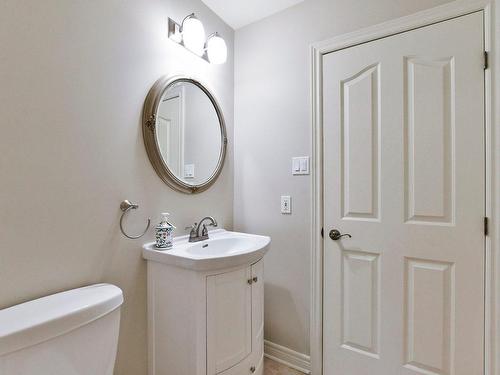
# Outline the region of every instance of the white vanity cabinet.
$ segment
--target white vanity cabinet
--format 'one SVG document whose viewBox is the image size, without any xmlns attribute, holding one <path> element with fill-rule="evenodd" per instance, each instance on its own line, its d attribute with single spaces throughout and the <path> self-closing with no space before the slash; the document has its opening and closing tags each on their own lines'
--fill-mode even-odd
<svg viewBox="0 0 500 375">
<path fill-rule="evenodd" d="M 148 259 L 148 307 L 149 375 L 263 375 L 263 302 L 264 292 L 262 259 L 250 264 L 214 271 L 203 271 L 183 268 Z"/>
</svg>

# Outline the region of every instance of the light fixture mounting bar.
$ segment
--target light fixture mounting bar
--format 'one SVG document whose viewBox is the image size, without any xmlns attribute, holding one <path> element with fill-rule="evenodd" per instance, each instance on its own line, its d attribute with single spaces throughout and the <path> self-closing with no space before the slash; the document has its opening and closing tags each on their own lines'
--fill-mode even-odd
<svg viewBox="0 0 500 375">
<path fill-rule="evenodd" d="M 185 47 L 182 38 L 181 25 L 169 17 L 168 20 L 168 38 L 175 42 L 176 43 L 182 46 L 187 50 L 195 55 L 195 56 L 200 57 L 204 60 L 210 63 L 206 50 L 202 56 L 199 56 L 195 53 L 189 49 Z"/>
<path fill-rule="evenodd" d="M 170 18 L 168 18 L 168 37 L 171 39 L 175 39 L 178 35 L 180 38 L 181 34 L 181 30 L 180 32 L 181 27 L 180 24 L 179 24 Z"/>
</svg>

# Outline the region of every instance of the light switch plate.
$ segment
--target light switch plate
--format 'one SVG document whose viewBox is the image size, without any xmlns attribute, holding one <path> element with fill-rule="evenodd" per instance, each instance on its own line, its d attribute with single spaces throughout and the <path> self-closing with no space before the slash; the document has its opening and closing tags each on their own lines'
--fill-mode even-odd
<svg viewBox="0 0 500 375">
<path fill-rule="evenodd" d="M 281 213 L 284 214 L 291 214 L 291 196 L 281 196 Z"/>
<path fill-rule="evenodd" d="M 195 165 L 193 164 L 185 164 L 184 169 L 184 178 L 194 178 L 195 176 Z"/>
<path fill-rule="evenodd" d="M 292 174 L 295 175 L 308 175 L 309 173 L 309 156 L 305 156 L 301 157 L 293 157 L 292 160 Z"/>
</svg>

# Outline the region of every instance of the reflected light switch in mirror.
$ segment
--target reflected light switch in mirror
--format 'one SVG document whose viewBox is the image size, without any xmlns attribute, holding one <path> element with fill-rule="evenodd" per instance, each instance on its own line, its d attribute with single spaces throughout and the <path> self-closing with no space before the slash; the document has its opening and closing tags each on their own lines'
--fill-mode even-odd
<svg viewBox="0 0 500 375">
<path fill-rule="evenodd" d="M 194 178 L 195 176 L 195 171 L 194 173 L 195 165 L 193 164 L 185 164 L 184 169 L 184 178 Z"/>
<path fill-rule="evenodd" d="M 292 174 L 295 175 L 308 175 L 309 173 L 309 159 L 308 155 L 303 157 L 293 157 L 292 160 Z"/>
</svg>

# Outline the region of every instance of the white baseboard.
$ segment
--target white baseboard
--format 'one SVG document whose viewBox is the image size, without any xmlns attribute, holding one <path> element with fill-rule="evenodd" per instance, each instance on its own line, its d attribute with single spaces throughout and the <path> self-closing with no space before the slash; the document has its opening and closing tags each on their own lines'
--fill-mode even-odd
<svg viewBox="0 0 500 375">
<path fill-rule="evenodd" d="M 292 368 L 302 372 L 306 374 L 310 374 L 310 356 L 300 353 L 280 345 L 274 343 L 264 339 L 264 355 L 268 358 Z"/>
</svg>

